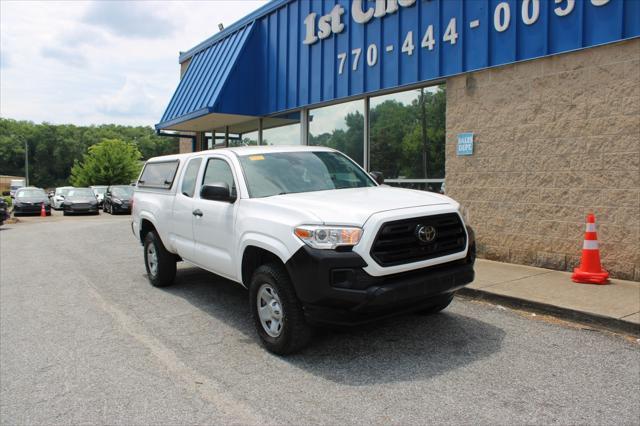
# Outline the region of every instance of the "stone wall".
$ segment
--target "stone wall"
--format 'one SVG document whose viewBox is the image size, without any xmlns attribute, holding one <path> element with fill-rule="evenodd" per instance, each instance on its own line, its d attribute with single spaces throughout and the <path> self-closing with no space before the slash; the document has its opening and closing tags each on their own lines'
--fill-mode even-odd
<svg viewBox="0 0 640 426">
<path fill-rule="evenodd" d="M 491 259 L 568 271 L 579 263 L 586 213 L 593 211 L 596 215 L 603 266 L 615 277 L 640 281 L 640 39 L 628 41 L 454 77 L 447 80 L 447 128 L 446 177 L 447 193 L 467 207 L 471 224 L 477 232 L 479 256 Z M 467 157 L 456 157 L 457 133 L 475 132 L 474 154 Z"/>
<path fill-rule="evenodd" d="M 179 141 L 179 153 L 188 153 L 192 152 L 193 149 L 192 144 L 192 139 L 188 138 L 180 138 Z"/>
</svg>

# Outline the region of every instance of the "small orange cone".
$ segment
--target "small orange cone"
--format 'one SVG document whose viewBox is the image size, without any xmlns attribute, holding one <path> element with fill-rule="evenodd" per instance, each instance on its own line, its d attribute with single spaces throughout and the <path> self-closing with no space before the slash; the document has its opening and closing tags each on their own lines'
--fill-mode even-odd
<svg viewBox="0 0 640 426">
<path fill-rule="evenodd" d="M 44 203 L 45 202 L 41 203 L 41 207 L 40 216 L 42 217 L 46 217 L 46 211 Z"/>
<path fill-rule="evenodd" d="M 595 222 L 595 216 L 591 212 L 587 217 L 586 231 L 583 246 L 581 262 L 579 267 L 574 269 L 572 276 L 572 280 L 577 283 L 598 284 L 608 284 L 608 279 L 609 273 L 602 268 L 600 258 Z"/>
</svg>

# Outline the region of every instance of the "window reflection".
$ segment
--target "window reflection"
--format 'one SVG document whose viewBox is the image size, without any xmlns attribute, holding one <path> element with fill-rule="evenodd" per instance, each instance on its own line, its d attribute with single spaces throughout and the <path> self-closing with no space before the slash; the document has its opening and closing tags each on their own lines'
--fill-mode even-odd
<svg viewBox="0 0 640 426">
<path fill-rule="evenodd" d="M 263 145 L 301 145 L 300 135 L 301 131 L 300 122 L 301 112 L 293 112 L 295 113 L 285 114 L 279 116 L 266 118 L 263 121 Z"/>
<path fill-rule="evenodd" d="M 309 145 L 320 146 L 326 146 L 341 151 L 362 166 L 364 157 L 363 151 L 364 143 L 364 100 L 358 100 L 311 110 L 309 112 Z"/>
<path fill-rule="evenodd" d="M 446 95 L 445 86 L 441 85 L 370 98 L 370 169 L 383 172 L 386 179 L 405 180 L 413 180 L 402 185 L 423 189 L 439 190 L 440 184 L 435 182 L 424 182 L 425 179 L 444 179 L 445 165 L 445 131 Z"/>
</svg>

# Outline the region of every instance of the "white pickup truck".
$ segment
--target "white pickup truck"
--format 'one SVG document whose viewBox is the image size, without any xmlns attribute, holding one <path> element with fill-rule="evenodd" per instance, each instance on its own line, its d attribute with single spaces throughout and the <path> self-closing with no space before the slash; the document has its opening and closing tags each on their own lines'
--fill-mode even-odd
<svg viewBox="0 0 640 426">
<path fill-rule="evenodd" d="M 459 203 L 443 195 L 381 185 L 379 174 L 368 174 L 358 165 L 340 152 L 324 147 L 257 147 L 231 148 L 153 158 L 147 162 L 138 180 L 133 202 L 132 230 L 144 247 L 145 264 L 151 284 L 158 287 L 172 284 L 176 274 L 176 262 L 182 260 L 240 284 L 248 289 L 251 310 L 259 337 L 267 349 L 280 355 L 298 351 L 310 341 L 313 326 L 323 324 L 354 324 L 397 313 L 415 311 L 426 313 L 438 312 L 449 305 L 455 291 L 474 280 L 475 243 L 473 231 L 465 225 Z"/>
</svg>

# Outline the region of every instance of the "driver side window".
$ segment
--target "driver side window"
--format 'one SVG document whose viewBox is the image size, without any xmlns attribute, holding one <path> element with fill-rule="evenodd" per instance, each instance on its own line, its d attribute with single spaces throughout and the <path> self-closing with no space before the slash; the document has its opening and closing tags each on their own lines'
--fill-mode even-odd
<svg viewBox="0 0 640 426">
<path fill-rule="evenodd" d="M 231 168 L 226 161 L 218 158 L 210 158 L 207 163 L 202 185 L 204 185 L 224 182 L 230 187 L 231 196 L 236 197 L 236 187 Z"/>
</svg>

